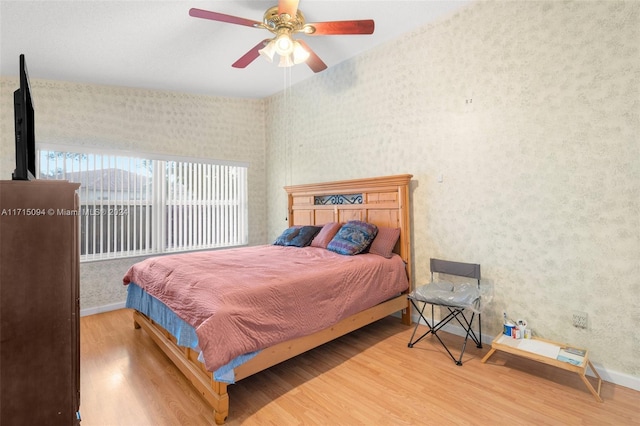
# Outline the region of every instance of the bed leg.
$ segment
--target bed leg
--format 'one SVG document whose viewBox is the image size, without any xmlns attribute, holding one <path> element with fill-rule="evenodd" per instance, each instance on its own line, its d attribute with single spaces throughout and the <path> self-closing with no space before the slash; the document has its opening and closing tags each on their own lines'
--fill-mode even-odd
<svg viewBox="0 0 640 426">
<path fill-rule="evenodd" d="M 227 383 L 216 382 L 215 379 L 212 383 L 212 387 L 217 397 L 214 409 L 213 408 L 214 415 L 214 419 L 217 425 L 221 425 L 224 424 L 228 416 L 229 404 L 229 399 L 227 391 Z"/>
<path fill-rule="evenodd" d="M 134 329 L 140 329 L 141 327 L 140 325 L 136 320 L 135 312 L 134 311 L 133 318 L 133 323 Z"/>
<path fill-rule="evenodd" d="M 225 423 L 227 416 L 215 410 L 213 411 L 214 415 L 214 418 L 217 425 L 222 425 Z"/>
</svg>

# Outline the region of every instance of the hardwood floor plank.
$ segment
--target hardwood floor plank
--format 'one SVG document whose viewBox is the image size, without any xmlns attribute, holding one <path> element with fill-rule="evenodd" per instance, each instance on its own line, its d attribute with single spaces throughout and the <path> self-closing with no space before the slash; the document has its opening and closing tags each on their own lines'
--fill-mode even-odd
<svg viewBox="0 0 640 426">
<path fill-rule="evenodd" d="M 411 348 L 406 347 L 413 328 L 405 326 L 396 318 L 387 318 L 229 386 L 230 404 L 229 425 L 414 425 L 418 424 L 495 425 L 560 425 L 575 424 L 598 425 L 640 425 L 640 392 L 603 381 L 601 393 L 604 403 L 597 403 L 577 375 L 559 369 L 498 352 L 484 365 L 480 361 L 490 348 L 487 344 L 482 350 L 468 344 L 462 366 L 456 366 L 436 340 L 428 338 Z M 131 310 L 125 309 L 81 318 L 81 410 L 83 426 L 214 425 L 211 409 L 143 330 L 134 330 Z M 461 337 L 442 334 L 445 341 L 460 344 Z"/>
</svg>

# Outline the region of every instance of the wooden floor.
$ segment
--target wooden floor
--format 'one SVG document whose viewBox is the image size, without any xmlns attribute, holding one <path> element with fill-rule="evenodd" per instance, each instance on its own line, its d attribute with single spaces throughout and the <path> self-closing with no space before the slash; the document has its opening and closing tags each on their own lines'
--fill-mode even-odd
<svg viewBox="0 0 640 426">
<path fill-rule="evenodd" d="M 228 387 L 231 402 L 227 425 L 558 425 L 640 425 L 640 392 L 603 382 L 601 394 L 605 403 L 597 403 L 577 375 L 498 352 L 485 365 L 479 361 L 489 348 L 477 349 L 474 344 L 468 346 L 461 366 L 456 366 L 436 340 L 428 338 L 410 349 L 406 346 L 412 330 L 395 318 L 387 318 Z M 149 425 L 214 425 L 207 404 L 143 331 L 133 329 L 130 310 L 120 310 L 81 318 L 81 404 L 82 426 Z M 460 337 L 447 335 L 447 341 L 462 342 Z"/>
</svg>

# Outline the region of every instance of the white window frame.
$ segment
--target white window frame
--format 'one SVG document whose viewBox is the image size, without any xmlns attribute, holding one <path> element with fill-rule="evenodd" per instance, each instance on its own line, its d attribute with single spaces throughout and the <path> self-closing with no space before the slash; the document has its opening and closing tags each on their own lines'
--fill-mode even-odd
<svg viewBox="0 0 640 426">
<path fill-rule="evenodd" d="M 59 152 L 72 154 L 74 159 L 53 159 L 53 169 L 62 171 L 49 179 L 60 179 L 79 182 L 80 214 L 81 262 L 240 246 L 248 244 L 248 163 L 185 157 L 167 156 L 145 153 L 107 150 L 55 144 L 39 144 L 37 151 L 37 178 L 42 180 L 41 171 L 51 170 L 51 164 L 41 165 L 42 152 Z M 100 178 L 99 192 L 96 184 L 90 191 L 87 172 L 108 169 L 122 177 L 109 176 L 108 190 L 104 188 L 104 179 Z M 146 165 L 145 170 L 131 166 L 141 163 Z M 103 230 L 98 238 L 93 236 L 98 228 Z M 81 173 L 85 173 L 83 186 Z M 98 156 L 101 164 L 95 164 Z M 111 187 L 120 185 L 115 191 Z M 120 193 L 127 194 L 126 200 Z M 85 156 L 78 161 L 77 156 Z M 106 195 L 106 199 L 96 199 Z M 123 165 L 128 161 L 128 168 Z"/>
</svg>

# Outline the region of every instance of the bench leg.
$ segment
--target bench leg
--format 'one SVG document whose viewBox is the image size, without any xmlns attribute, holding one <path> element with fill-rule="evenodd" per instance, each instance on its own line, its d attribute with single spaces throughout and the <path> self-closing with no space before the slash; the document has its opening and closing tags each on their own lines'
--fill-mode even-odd
<svg viewBox="0 0 640 426">
<path fill-rule="evenodd" d="M 602 398 L 600 397 L 600 393 L 602 380 L 601 378 L 590 361 L 588 361 L 588 366 L 592 371 L 596 377 L 597 383 L 597 391 L 593 386 L 589 380 L 586 376 L 586 372 L 587 368 L 585 367 L 584 371 L 579 374 L 582 380 L 585 384 L 590 392 L 591 392 L 598 402 L 603 402 Z"/>
<path fill-rule="evenodd" d="M 487 360 L 495 353 L 496 349 L 492 348 L 483 358 L 481 361 L 481 363 L 486 363 Z"/>
</svg>

